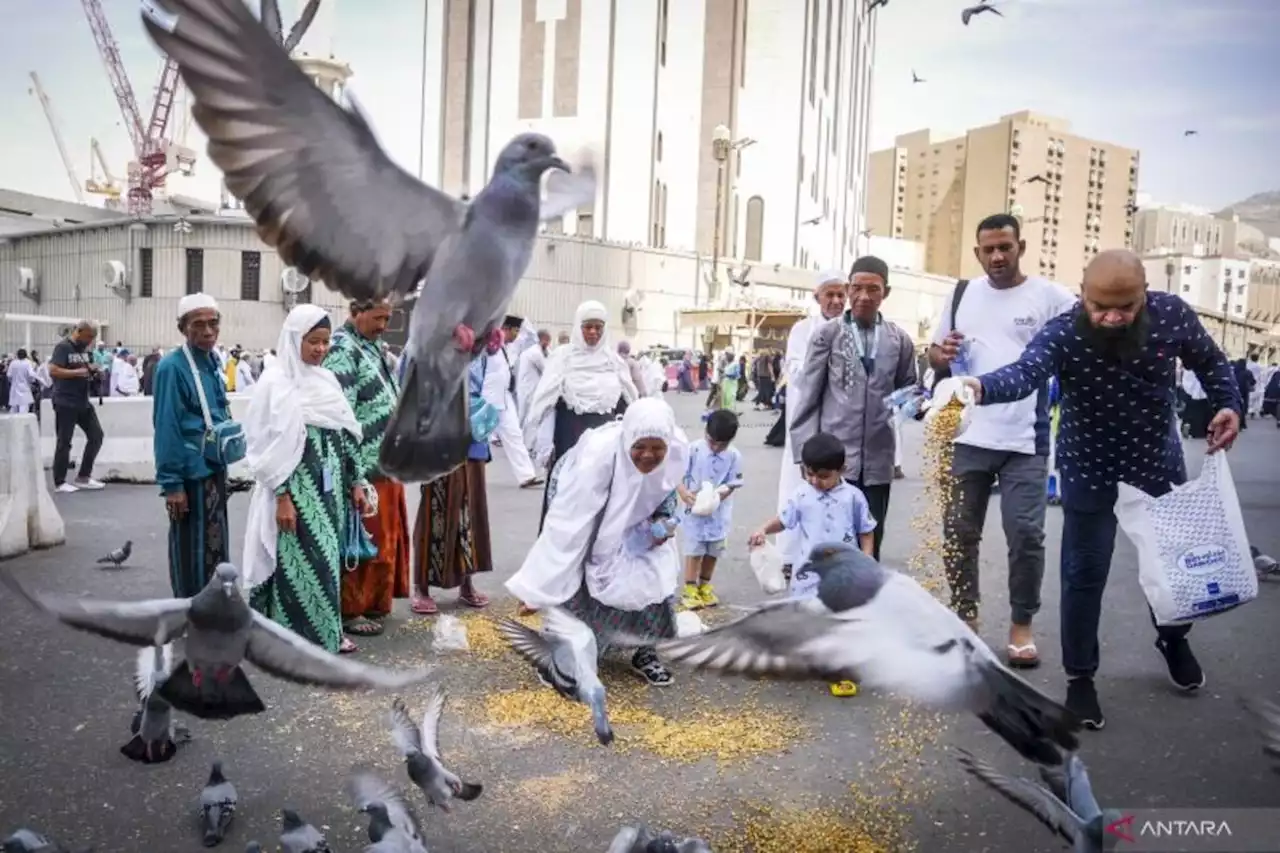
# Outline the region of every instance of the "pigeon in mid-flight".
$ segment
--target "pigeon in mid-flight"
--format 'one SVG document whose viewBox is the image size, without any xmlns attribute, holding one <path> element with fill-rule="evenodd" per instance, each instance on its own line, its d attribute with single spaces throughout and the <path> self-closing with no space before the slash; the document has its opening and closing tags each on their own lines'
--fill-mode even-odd
<svg viewBox="0 0 1280 853">
<path fill-rule="evenodd" d="M 928 82 L 923 78 L 919 77 L 915 70 L 912 68 L 912 80 L 913 84 L 923 83 Z"/>
<path fill-rule="evenodd" d="M 454 798 L 467 802 L 477 799 L 483 791 L 482 785 L 464 781 L 443 765 L 438 741 L 440 721 L 448 697 L 443 688 L 437 688 L 429 701 L 419 726 L 415 724 L 403 702 L 398 699 L 394 700 L 390 718 L 393 741 L 405 759 L 407 771 L 411 780 L 426 796 L 429 803 L 447 812 L 450 808 L 449 801 Z"/>
<path fill-rule="evenodd" d="M 989 5 L 989 0 L 980 0 L 980 4 L 963 9 L 961 13 L 961 18 L 962 22 L 965 26 L 969 26 L 970 20 L 975 16 L 987 12 L 1003 17 L 1003 14 L 996 7 Z"/>
<path fill-rule="evenodd" d="M 1198 135 L 1198 131 L 1193 129 L 1189 129 L 1184 131 L 1184 137 L 1188 137 Z"/>
<path fill-rule="evenodd" d="M 518 135 L 500 150 L 489 184 L 466 203 L 422 183 L 390 160 L 359 109 L 340 106 L 315 86 L 241 0 L 152 0 L 143 6 L 144 25 L 154 43 L 176 64 L 194 100 L 192 115 L 209 140 L 208 155 L 224 173 L 226 185 L 257 223 L 259 236 L 292 267 L 357 302 L 420 291 L 411 320 L 405 354 L 409 359 L 402 395 L 388 425 L 380 456 L 381 470 L 403 481 L 431 482 L 464 464 L 471 441 L 466 375 L 470 361 L 489 344 L 501 345 L 500 322 L 530 259 L 540 221 L 557 219 L 595 199 L 597 182 L 593 165 L 574 172 L 548 137 L 533 132 Z"/>
<path fill-rule="evenodd" d="M 107 555 L 98 559 L 96 564 L 109 564 L 118 567 L 128 560 L 132 551 L 132 540 L 127 540 L 122 547 L 114 550 Z"/>
<path fill-rule="evenodd" d="M 348 782 L 348 791 L 357 808 L 369 816 L 368 837 L 374 846 L 365 850 L 384 851 L 390 853 L 427 853 L 422 839 L 420 822 L 404 798 L 388 783 L 369 772 L 362 772 L 353 776 Z"/>
<path fill-rule="evenodd" d="M 222 842 L 233 819 L 238 802 L 238 796 L 235 788 L 224 776 L 221 761 L 214 761 L 206 784 L 199 796 L 203 837 L 203 846 L 208 847 L 216 846 Z"/>
<path fill-rule="evenodd" d="M 159 695 L 178 710 L 199 718 L 223 720 L 266 710 L 240 665 L 246 660 L 277 678 L 296 683 L 340 690 L 400 689 L 427 679 L 430 670 L 394 671 L 359 663 L 334 655 L 250 609 L 241 593 L 238 570 L 228 562 L 218 566 L 206 587 L 192 598 L 147 600 L 134 602 L 106 601 L 29 593 L 8 571 L 0 571 L 0 581 L 35 607 L 71 627 L 135 646 L 162 645 L 185 634 L 183 659 L 158 688 Z"/>
<path fill-rule="evenodd" d="M 668 830 L 655 835 L 644 824 L 634 827 L 624 827 L 613 839 L 607 853 L 711 853 L 711 847 L 700 838 L 687 838 L 679 840 Z"/>
<path fill-rule="evenodd" d="M 325 836 L 314 826 L 303 821 L 296 811 L 284 808 L 281 812 L 282 830 L 279 840 L 282 853 L 333 853 Z"/>
<path fill-rule="evenodd" d="M 848 679 L 938 708 L 970 711 L 1023 756 L 1040 764 L 1061 764 L 1061 750 L 1075 750 L 1080 722 L 1065 708 L 1008 669 L 967 625 L 910 577 L 884 567 L 848 543 L 816 545 L 807 565 L 820 576 L 816 599 L 789 599 L 766 605 L 736 621 L 695 636 L 658 641 L 655 649 L 670 661 L 726 673 L 833 681 Z"/>
<path fill-rule="evenodd" d="M 139 649 L 135 677 L 135 686 L 140 705 L 130 726 L 132 739 L 119 751 L 132 760 L 148 764 L 167 762 L 175 755 L 179 744 L 190 741 L 190 732 L 174 723 L 171 705 L 159 694 L 158 686 L 167 679 L 172 669 L 172 644 Z"/>
<path fill-rule="evenodd" d="M 1002 775 L 995 768 L 964 750 L 958 749 L 959 760 L 966 771 L 1018 806 L 1029 812 L 1055 833 L 1071 844 L 1074 853 L 1102 853 L 1106 839 L 1106 827 L 1123 817 L 1118 810 L 1102 810 L 1097 803 L 1084 763 L 1075 753 L 1067 754 L 1063 769 L 1039 768 L 1044 785 Z"/>
<path fill-rule="evenodd" d="M 552 607 L 543 610 L 543 627 L 541 633 L 516 620 L 502 618 L 497 627 L 514 650 L 534 665 L 541 679 L 565 698 L 583 703 L 591 709 L 595 733 L 600 743 L 607 746 L 613 742 L 614 734 L 605 709 L 606 691 L 598 676 L 598 647 L 595 635 L 590 627 L 562 608 Z"/>
</svg>

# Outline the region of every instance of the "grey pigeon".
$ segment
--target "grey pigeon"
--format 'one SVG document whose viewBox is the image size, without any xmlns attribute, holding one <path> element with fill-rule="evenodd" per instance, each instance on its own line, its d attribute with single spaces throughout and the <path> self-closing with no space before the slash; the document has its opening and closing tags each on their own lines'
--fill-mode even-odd
<svg viewBox="0 0 1280 853">
<path fill-rule="evenodd" d="M 213 847 L 221 843 L 234 817 L 238 801 L 237 793 L 234 787 L 224 776 L 221 761 L 214 761 L 206 784 L 200 793 L 200 804 L 204 847 Z"/>
<path fill-rule="evenodd" d="M 241 666 L 246 659 L 275 677 L 296 683 L 340 690 L 399 689 L 426 680 L 430 670 L 394 671 L 358 663 L 333 654 L 251 610 L 241 594 L 238 570 L 226 562 L 217 567 L 207 586 L 191 599 L 161 599 L 130 602 L 92 600 L 31 594 L 8 571 L 0 571 L 0 581 L 32 605 L 71 627 L 131 645 L 163 644 L 185 634 L 183 659 L 159 688 L 160 695 L 178 710 L 203 719 L 228 719 L 265 710 Z"/>
<path fill-rule="evenodd" d="M 913 68 L 912 73 L 912 80 L 913 84 L 923 83 L 928 82 L 923 78 L 919 77 L 915 70 Z"/>
<path fill-rule="evenodd" d="M 282 832 L 279 838 L 282 853 L 332 853 L 325 837 L 318 829 L 302 820 L 296 812 L 290 809 L 283 809 L 281 813 L 282 825 Z"/>
<path fill-rule="evenodd" d="M 1044 786 L 1028 780 L 1006 776 L 964 750 L 958 750 L 960 762 L 966 771 L 995 790 L 1007 799 L 1029 812 L 1055 833 L 1070 843 L 1075 853 L 1102 853 L 1106 839 L 1106 828 L 1123 817 L 1122 811 L 1114 810 L 1102 811 L 1093 793 L 1084 763 L 1075 753 L 1067 754 L 1063 769 L 1040 768 Z"/>
<path fill-rule="evenodd" d="M 541 180 L 546 170 L 571 171 L 549 138 L 532 132 L 519 135 L 499 152 L 491 181 L 467 204 L 424 184 L 393 163 L 379 145 L 364 115 L 330 100 L 291 60 L 275 36 L 264 29 L 242 0 L 155 0 L 143 7 L 144 26 L 157 46 L 175 62 L 196 103 L 191 114 L 209 139 L 208 155 L 225 174 L 225 183 L 257 223 L 260 237 L 301 273 L 358 302 L 421 290 L 409 327 L 408 364 L 402 395 L 388 426 L 380 457 L 381 470 L 401 480 L 429 482 L 464 464 L 470 440 L 466 371 L 472 358 L 500 334 L 499 325 L 530 258 L 539 222 L 558 218 L 596 198 L 595 169 L 547 177 L 547 198 L 541 198 Z"/>
<path fill-rule="evenodd" d="M 1198 131 L 1193 129 L 1189 129 L 1184 131 L 1184 137 L 1188 137 L 1198 135 Z"/>
<path fill-rule="evenodd" d="M 479 797 L 483 790 L 482 785 L 466 782 L 443 765 L 438 741 L 440 720 L 448 697 L 443 688 L 437 688 L 429 701 L 419 726 L 414 723 L 402 701 L 395 699 L 390 717 L 393 741 L 405 759 L 407 771 L 411 780 L 426 796 L 429 803 L 447 812 L 450 808 L 449 801 L 454 798 L 469 802 Z"/>
<path fill-rule="evenodd" d="M 625 827 L 616 835 L 606 853 L 712 853 L 710 846 L 700 838 L 686 838 L 679 841 L 670 831 L 664 831 L 655 836 L 644 824 L 637 827 Z"/>
<path fill-rule="evenodd" d="M 849 679 L 938 708 L 970 711 L 1027 759 L 1050 766 L 1062 763 L 1060 749 L 1075 750 L 1080 723 L 1070 712 L 1009 670 L 971 629 L 909 576 L 885 568 L 850 544 L 834 543 L 814 547 L 807 567 L 821 576 L 816 599 L 791 599 L 764 606 L 738 620 L 696 636 L 660 641 L 656 649 L 671 661 L 734 674 L 829 680 Z"/>
<path fill-rule="evenodd" d="M 1280 775 L 1280 706 L 1273 702 L 1261 699 L 1254 699 L 1245 701 L 1245 707 L 1257 718 L 1263 742 L 1263 753 L 1278 761 L 1273 767 L 1274 772 Z"/>
<path fill-rule="evenodd" d="M 22 828 L 16 831 L 3 842 L 3 853 L 68 853 L 65 848 L 41 834 L 30 829 Z"/>
<path fill-rule="evenodd" d="M 353 776 L 348 784 L 348 791 L 358 809 L 369 816 L 368 838 L 376 848 L 399 853 L 427 853 L 422 837 L 419 820 L 405 800 L 391 785 L 371 773 L 362 772 Z"/>
<path fill-rule="evenodd" d="M 261 845 L 256 841 L 250 841 L 246 846 L 245 853 L 263 853 Z"/>
<path fill-rule="evenodd" d="M 124 563 L 130 557 L 132 550 L 132 540 L 127 540 L 122 547 L 114 550 L 107 555 L 97 560 L 97 564 L 109 564 L 118 567 Z"/>
<path fill-rule="evenodd" d="M 542 680 L 564 697 L 587 705 L 592 711 L 594 729 L 600 744 L 609 745 L 614 739 L 605 704 L 606 691 L 598 676 L 598 650 L 596 638 L 590 627 L 562 608 L 552 607 L 543 610 L 543 630 L 539 632 L 520 622 L 507 618 L 499 619 L 498 628 L 516 652 L 534 665 Z"/>
<path fill-rule="evenodd" d="M 981 2 L 977 5 L 966 8 L 961 12 L 961 18 L 962 22 L 965 26 L 969 25 L 970 21 L 974 16 L 987 12 L 1003 17 L 1003 14 L 995 7 L 988 4 L 988 0 L 981 0 Z"/>
<path fill-rule="evenodd" d="M 135 686 L 140 705 L 131 725 L 132 739 L 119 751 L 132 760 L 148 764 L 167 762 L 175 755 L 179 744 L 190 740 L 190 732 L 174 723 L 171 705 L 159 694 L 158 686 L 167 679 L 172 669 L 172 644 L 139 649 L 135 679 Z"/>
</svg>

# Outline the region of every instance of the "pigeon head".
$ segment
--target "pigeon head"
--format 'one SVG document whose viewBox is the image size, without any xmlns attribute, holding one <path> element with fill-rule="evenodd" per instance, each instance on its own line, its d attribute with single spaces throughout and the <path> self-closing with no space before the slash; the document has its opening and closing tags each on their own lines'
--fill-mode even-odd
<svg viewBox="0 0 1280 853">
<path fill-rule="evenodd" d="M 286 832 L 302 828 L 305 824 L 297 813 L 293 810 L 285 808 L 281 810 L 282 829 Z"/>
<path fill-rule="evenodd" d="M 363 813 L 368 815 L 373 823 L 389 826 L 391 823 L 387 807 L 383 802 L 374 800 L 364 805 L 360 810 Z"/>
<path fill-rule="evenodd" d="M 208 781 L 208 785 L 215 785 L 220 784 L 226 781 L 223 772 L 221 761 L 213 761 Z"/>
<path fill-rule="evenodd" d="M 513 173 L 537 181 L 549 168 L 571 173 L 571 167 L 558 156 L 553 141 L 544 135 L 535 133 L 525 133 L 516 137 L 504 147 L 498 158 L 494 174 Z"/>
<path fill-rule="evenodd" d="M 809 567 L 822 574 L 827 570 L 848 560 L 855 555 L 871 560 L 858 547 L 851 543 L 839 542 L 830 542 L 828 543 L 819 543 L 812 548 L 809 557 Z"/>
<path fill-rule="evenodd" d="M 821 603 L 831 611 L 838 613 L 862 606 L 874 598 L 887 576 L 887 572 L 875 560 L 849 544 L 843 543 L 818 544 L 811 551 L 808 567 L 817 573 L 820 578 L 817 595 Z"/>
<path fill-rule="evenodd" d="M 235 566 L 229 563 L 223 563 L 218 565 L 215 571 L 215 580 L 221 587 L 224 593 L 229 596 L 237 589 L 239 578 L 239 573 Z"/>
</svg>

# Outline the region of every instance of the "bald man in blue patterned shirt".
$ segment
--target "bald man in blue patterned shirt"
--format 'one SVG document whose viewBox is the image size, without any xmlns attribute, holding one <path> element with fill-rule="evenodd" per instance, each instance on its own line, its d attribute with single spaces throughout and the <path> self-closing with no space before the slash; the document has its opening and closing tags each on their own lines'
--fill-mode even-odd
<svg viewBox="0 0 1280 853">
<path fill-rule="evenodd" d="M 1203 327 L 1193 310 L 1178 295 L 1148 291 L 1141 259 L 1127 250 L 1111 250 L 1097 255 L 1085 270 L 1081 303 L 1049 322 L 1027 347 L 1017 362 L 980 377 L 963 379 L 981 404 L 1007 403 L 1036 393 L 1051 375 L 1059 379 L 1062 406 L 1056 452 L 1062 480 L 1063 530 L 1061 548 L 1061 635 L 1063 664 L 1068 680 L 1066 704 L 1088 728 L 1101 729 L 1105 723 L 1093 681 L 1099 665 L 1098 624 L 1114 546 L 1117 523 L 1113 511 L 1119 482 L 1125 482 L 1157 497 L 1188 478 L 1174 412 L 1176 359 L 1198 376 L 1216 413 L 1209 426 L 1208 452 L 1228 449 L 1239 432 L 1240 395 L 1228 360 Z M 1187 641 L 1189 626 L 1158 627 L 1156 646 L 1165 659 L 1171 681 L 1180 690 L 1193 691 L 1204 685 L 1204 674 Z"/>
</svg>

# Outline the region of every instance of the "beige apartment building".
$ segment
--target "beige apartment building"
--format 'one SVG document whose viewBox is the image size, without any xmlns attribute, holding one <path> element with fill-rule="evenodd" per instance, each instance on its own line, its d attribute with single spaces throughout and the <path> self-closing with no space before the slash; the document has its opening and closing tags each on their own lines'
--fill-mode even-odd
<svg viewBox="0 0 1280 853">
<path fill-rule="evenodd" d="M 1183 254 L 1207 256 L 1242 252 L 1252 254 L 1266 254 L 1268 250 L 1266 236 L 1255 227 L 1240 221 L 1238 216 L 1223 218 L 1210 213 L 1173 206 L 1156 206 L 1141 209 L 1135 214 L 1133 249 L 1143 256 L 1166 254 Z"/>
<path fill-rule="evenodd" d="M 1020 217 L 1027 246 L 1023 272 L 1042 274 L 1071 286 L 1079 283 L 1084 266 L 1101 249 L 1131 246 L 1139 164 L 1137 150 L 1073 135 L 1067 121 L 1023 110 L 954 138 L 937 140 L 928 128 L 897 137 L 895 146 L 869 155 L 867 224 L 873 235 L 917 241 L 925 245 L 925 269 L 931 273 L 968 278 L 983 274 L 972 251 L 977 223 L 992 213 L 1010 212 Z"/>
</svg>

